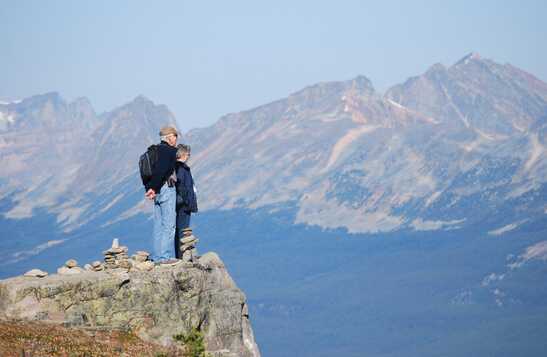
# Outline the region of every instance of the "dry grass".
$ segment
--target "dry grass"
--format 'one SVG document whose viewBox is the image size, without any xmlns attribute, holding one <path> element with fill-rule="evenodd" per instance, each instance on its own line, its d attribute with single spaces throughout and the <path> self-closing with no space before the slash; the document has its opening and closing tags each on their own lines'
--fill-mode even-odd
<svg viewBox="0 0 547 357">
<path fill-rule="evenodd" d="M 33 322 L 0 322 L 0 357 L 42 357 L 47 356 L 80 357 L 136 356 L 141 357 L 149 356 L 154 357 L 165 356 L 174 357 L 183 355 L 181 350 L 167 348 L 141 340 L 134 334 L 121 331 L 108 331 L 86 330 L 75 328 L 68 328 L 57 325 Z"/>
</svg>

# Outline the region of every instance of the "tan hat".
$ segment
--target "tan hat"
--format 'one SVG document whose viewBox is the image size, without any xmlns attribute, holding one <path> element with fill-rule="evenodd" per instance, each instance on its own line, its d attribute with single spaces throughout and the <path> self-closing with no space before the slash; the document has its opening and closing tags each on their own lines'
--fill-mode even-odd
<svg viewBox="0 0 547 357">
<path fill-rule="evenodd" d="M 159 134 L 161 136 L 166 136 L 171 134 L 179 136 L 177 131 L 174 127 L 168 126 L 161 128 Z"/>
</svg>

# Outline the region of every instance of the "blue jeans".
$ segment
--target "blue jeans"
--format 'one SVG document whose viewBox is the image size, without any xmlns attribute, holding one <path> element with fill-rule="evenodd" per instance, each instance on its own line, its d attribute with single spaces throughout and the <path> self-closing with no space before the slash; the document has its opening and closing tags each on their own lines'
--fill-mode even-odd
<svg viewBox="0 0 547 357">
<path fill-rule="evenodd" d="M 154 199 L 154 219 L 153 242 L 153 251 L 152 258 L 154 261 L 158 261 L 175 258 L 174 246 L 173 244 L 175 236 L 176 220 L 176 191 L 175 187 L 170 187 L 165 183 L 159 192 Z"/>
</svg>

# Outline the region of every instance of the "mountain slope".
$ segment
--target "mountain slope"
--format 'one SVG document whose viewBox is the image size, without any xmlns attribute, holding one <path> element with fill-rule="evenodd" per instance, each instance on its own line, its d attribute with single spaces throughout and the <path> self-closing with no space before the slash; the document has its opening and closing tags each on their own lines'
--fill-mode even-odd
<svg viewBox="0 0 547 357">
<path fill-rule="evenodd" d="M 210 128 L 191 131 L 186 137 L 194 146 L 194 166 L 204 208 L 256 208 L 271 205 L 294 205 L 299 208 L 294 222 L 319 225 L 328 228 L 345 227 L 351 232 L 372 232 L 405 229 L 439 229 L 477 223 L 494 216 L 487 224 L 494 225 L 527 219 L 544 219 L 547 172 L 545 157 L 545 120 L 547 116 L 547 85 L 532 76 L 509 65 L 503 66 L 471 54 L 449 68 L 437 64 L 425 73 L 387 91 L 385 97 L 377 94 L 364 76 L 345 82 L 322 83 L 305 89 L 282 100 L 244 112 L 227 115 Z"/>
<path fill-rule="evenodd" d="M 238 208 L 249 209 L 289 210 L 294 213 L 293 222 L 329 228 L 342 228 L 354 233 L 366 233 L 405 230 L 433 230 L 475 227 L 483 232 L 545 224 L 547 167 L 545 158 L 547 105 L 547 84 L 510 65 L 501 65 L 472 53 L 450 67 L 437 64 L 424 73 L 390 89 L 383 95 L 376 92 L 368 78 L 360 76 L 348 81 L 321 83 L 303 89 L 283 99 L 250 110 L 226 115 L 210 127 L 189 131 L 181 140 L 193 146 L 192 167 L 197 184 L 201 211 Z M 0 104 L 0 163 L 1 226 L 6 235 L 37 235 L 18 243 L 2 242 L 5 254 L 13 256 L 22 252 L 42 251 L 65 239 L 64 234 L 80 235 L 112 228 L 121 231 L 135 219 L 146 220 L 150 208 L 143 199 L 136 162 L 146 146 L 157 140 L 158 128 L 176 121 L 166 106 L 155 104 L 142 96 L 110 112 L 98 116 L 85 98 L 67 104 L 57 93 L 49 93 L 16 103 Z M 18 222 L 39 217 L 45 226 L 37 232 L 23 229 Z"/>
</svg>

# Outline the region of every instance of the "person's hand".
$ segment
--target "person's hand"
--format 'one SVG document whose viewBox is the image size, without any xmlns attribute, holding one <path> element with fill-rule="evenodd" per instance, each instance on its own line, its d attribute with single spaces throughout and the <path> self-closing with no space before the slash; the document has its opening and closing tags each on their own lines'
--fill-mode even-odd
<svg viewBox="0 0 547 357">
<path fill-rule="evenodd" d="M 145 198 L 150 199 L 148 200 L 153 200 L 155 198 L 156 194 L 154 190 L 153 189 L 149 189 L 145 194 Z"/>
</svg>

